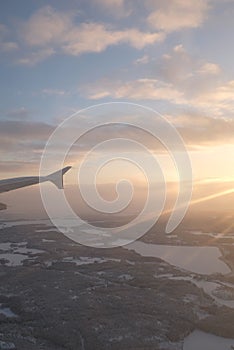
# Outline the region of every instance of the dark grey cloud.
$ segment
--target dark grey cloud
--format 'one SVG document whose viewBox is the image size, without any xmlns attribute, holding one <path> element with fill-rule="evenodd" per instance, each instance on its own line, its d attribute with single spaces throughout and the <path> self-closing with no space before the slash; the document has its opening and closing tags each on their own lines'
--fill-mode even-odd
<svg viewBox="0 0 234 350">
<path fill-rule="evenodd" d="M 14 120 L 0 120 L 0 137 L 3 137 L 5 139 L 9 139 L 14 140 L 18 142 L 19 141 L 38 140 L 47 139 L 52 132 L 53 132 L 54 128 L 53 126 L 43 122 L 22 121 Z"/>
<path fill-rule="evenodd" d="M 24 171 L 28 174 L 28 169 L 35 170 L 39 165 L 42 152 L 48 138 L 53 131 L 55 127 L 49 124 L 42 122 L 34 122 L 11 120 L 2 120 L 0 123 L 0 157 L 1 155 L 0 171 L 4 173 L 17 172 Z M 194 113 L 189 112 L 177 116 L 171 117 L 171 119 L 184 140 L 189 150 L 194 150 L 199 147 L 210 147 L 225 144 L 234 144 L 234 119 L 214 118 Z M 149 150 L 160 153 L 167 152 L 164 146 L 154 137 L 148 133 L 135 127 L 120 125 L 119 124 L 98 128 L 81 137 L 73 146 L 68 154 L 67 161 L 71 163 L 81 159 L 93 147 L 107 140 L 122 138 L 133 140 L 143 145 Z M 126 144 L 120 140 L 108 148 L 104 147 L 105 152 L 112 151 L 122 152 L 123 156 L 125 152 L 129 152 L 140 151 L 133 146 L 126 149 Z M 56 160 L 56 155 L 62 153 L 64 146 L 64 141 L 62 138 L 53 148 L 53 156 Z M 161 132 L 161 137 L 165 138 L 163 128 Z M 101 156 L 102 147 L 96 153 Z M 65 131 L 69 134 L 69 129 Z M 160 124 L 158 124 L 159 129 L 160 131 Z M 156 127 L 153 124 L 152 128 Z"/>
<path fill-rule="evenodd" d="M 4 174 L 4 173 L 8 174 L 12 174 L 12 177 L 14 177 L 14 174 L 20 174 L 18 173 L 26 174 L 30 171 L 36 174 L 38 171 L 39 165 L 38 167 L 38 162 L 26 161 L 18 161 L 18 162 L 14 160 L 15 161 L 0 161 L 0 173 Z M 5 175 L 1 176 L 3 178 L 4 176 Z"/>
<path fill-rule="evenodd" d="M 39 164 L 41 155 L 48 138 L 54 129 L 54 126 L 41 122 L 34 122 L 14 120 L 0 120 L 0 172 L 9 172 L 18 173 L 24 169 L 26 174 L 28 169 L 32 169 L 35 164 Z"/>
</svg>

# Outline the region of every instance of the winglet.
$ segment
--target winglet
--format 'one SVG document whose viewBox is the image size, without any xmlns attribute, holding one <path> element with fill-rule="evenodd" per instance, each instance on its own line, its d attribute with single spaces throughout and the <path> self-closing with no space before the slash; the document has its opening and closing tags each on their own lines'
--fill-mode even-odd
<svg viewBox="0 0 234 350">
<path fill-rule="evenodd" d="M 63 175 L 71 169 L 71 166 L 68 166 L 64 168 L 49 175 L 45 178 L 45 181 L 49 181 L 56 185 L 58 189 L 63 189 Z"/>
</svg>

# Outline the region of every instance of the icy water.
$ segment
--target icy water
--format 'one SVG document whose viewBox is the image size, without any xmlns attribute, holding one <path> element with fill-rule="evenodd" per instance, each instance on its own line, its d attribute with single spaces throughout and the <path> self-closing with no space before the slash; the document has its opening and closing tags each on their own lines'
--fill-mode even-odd
<svg viewBox="0 0 234 350">
<path fill-rule="evenodd" d="M 138 241 L 133 243 L 126 246 L 125 248 L 129 250 L 133 250 L 143 256 L 148 257 L 153 257 L 160 258 L 172 265 L 191 272 L 199 274 L 210 274 L 217 273 L 226 274 L 231 272 L 228 266 L 220 259 L 222 255 L 220 251 L 217 247 L 177 246 L 149 244 Z"/>
<path fill-rule="evenodd" d="M 6 266 L 13 266 L 11 267 L 19 266 L 23 265 L 23 262 L 28 259 L 32 260 L 36 257 L 34 256 L 36 255 L 44 253 L 44 251 L 42 250 L 30 248 L 26 248 L 27 242 L 15 243 L 7 242 L 5 243 L 0 243 L 0 260 L 5 261 L 6 261 Z"/>
<path fill-rule="evenodd" d="M 220 259 L 222 255 L 218 247 L 180 246 L 165 245 L 149 244 L 143 242 L 137 241 L 124 247 L 129 250 L 133 250 L 143 256 L 147 257 L 154 257 L 162 259 L 170 264 L 193 273 L 202 274 L 208 275 L 216 273 L 227 274 L 231 272 L 230 268 Z M 32 221 L 26 221 L 4 222 L 0 222 L 0 229 L 6 228 L 14 226 L 21 225 L 40 224 L 45 225 L 45 232 L 46 230 L 46 225 L 51 231 L 51 222 L 48 220 L 36 220 Z"/>
<path fill-rule="evenodd" d="M 231 339 L 220 337 L 207 333 L 197 330 L 193 331 L 188 337 L 186 337 L 184 341 L 183 350 L 199 350 L 197 349 L 206 350 L 232 350 L 234 347 L 234 339 Z"/>
</svg>

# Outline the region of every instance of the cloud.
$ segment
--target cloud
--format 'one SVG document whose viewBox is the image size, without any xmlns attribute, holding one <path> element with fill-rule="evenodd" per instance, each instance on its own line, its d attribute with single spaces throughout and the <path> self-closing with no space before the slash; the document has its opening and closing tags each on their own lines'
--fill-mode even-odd
<svg viewBox="0 0 234 350">
<path fill-rule="evenodd" d="M 56 54 L 63 54 L 77 56 L 87 53 L 99 53 L 104 51 L 109 47 L 115 45 L 127 44 L 136 49 L 140 50 L 149 45 L 162 42 L 169 33 L 186 28 L 197 28 L 203 24 L 207 16 L 210 7 L 211 0 L 175 0 L 171 1 L 157 0 L 145 0 L 141 2 L 133 0 L 92 0 L 89 6 L 85 8 L 86 12 L 86 18 L 92 18 L 94 9 L 97 13 L 97 17 L 106 19 L 108 14 L 110 14 L 118 19 L 131 16 L 130 27 L 124 27 L 122 21 L 114 21 L 115 25 L 101 21 L 83 20 L 80 15 L 80 11 L 64 10 L 65 11 L 57 10 L 50 5 L 46 5 L 33 12 L 29 18 L 23 21 L 18 20 L 14 27 L 10 30 L 4 25 L 0 23 L 0 51 L 8 53 L 17 50 L 19 51 L 18 58 L 13 61 L 17 64 L 33 66 Z M 14 40 L 9 40 L 9 37 L 14 34 Z M 148 29 L 142 30 L 143 27 Z"/>
<path fill-rule="evenodd" d="M 48 44 L 59 42 L 64 35 L 71 29 L 73 28 L 73 14 L 67 13 L 59 12 L 49 6 L 44 6 L 33 14 L 28 20 L 21 24 L 21 34 L 23 39 L 28 46 L 42 47 Z"/>
<path fill-rule="evenodd" d="M 165 37 L 163 33 L 158 33 L 142 32 L 137 29 L 128 29 L 120 31 L 107 28 L 104 24 L 90 23 L 86 23 L 76 27 L 64 36 L 64 43 L 62 44 L 62 48 L 63 52 L 72 55 L 78 56 L 81 54 L 89 52 L 102 52 L 109 46 L 126 43 L 137 49 L 143 49 L 145 46 L 155 44 L 153 43 L 162 41 Z"/>
<path fill-rule="evenodd" d="M 145 64 L 149 63 L 150 59 L 151 58 L 147 55 L 145 55 L 135 60 L 134 63 L 136 65 Z"/>
<path fill-rule="evenodd" d="M 149 25 L 153 28 L 165 31 L 166 32 L 171 32 L 181 30 L 185 28 L 196 28 L 202 25 L 206 17 L 209 6 L 207 0 L 199 0 L 195 1 L 191 0 L 187 0 L 159 1 L 152 0 L 147 2 L 153 11 L 150 14 L 147 19 Z"/>
<path fill-rule="evenodd" d="M 0 42 L 0 51 L 5 52 L 9 52 L 17 50 L 19 47 L 17 43 L 15 42 L 7 41 L 5 42 Z"/>
<path fill-rule="evenodd" d="M 48 137 L 52 132 L 54 128 L 50 125 L 46 123 L 40 122 L 35 122 L 12 120 L 0 120 L 0 136 L 3 138 L 12 138 L 16 140 L 16 142 L 20 140 L 31 139 L 39 139 Z"/>
<path fill-rule="evenodd" d="M 201 146 L 217 146 L 223 144 L 230 144 L 234 145 L 234 120 L 230 118 L 214 118 L 204 115 L 196 113 L 189 113 L 179 115 L 176 117 L 172 117 L 171 120 L 178 128 L 183 138 L 187 144 L 194 147 Z"/>
<path fill-rule="evenodd" d="M 17 171 L 17 164 L 23 162 L 25 167 L 23 170 L 26 172 L 33 167 L 38 166 L 43 149 L 48 138 L 54 129 L 54 126 L 41 122 L 35 122 L 12 120 L 4 120 L 0 122 L 0 148 L 2 172 L 6 172 Z M 201 114 L 188 112 L 167 117 L 178 129 L 186 144 L 189 150 L 201 150 L 201 148 L 213 147 L 224 144 L 230 144 L 234 145 L 234 120 L 226 118 L 212 118 Z M 130 126 L 116 125 L 96 129 L 84 135 L 72 146 L 67 158 L 67 162 L 76 163 L 82 159 L 92 147 L 105 140 L 118 138 L 122 137 L 134 140 L 144 145 L 152 151 L 158 154 L 165 154 L 166 150 L 162 146 L 153 136 L 143 131 Z M 134 152 L 134 147 L 128 149 L 120 142 L 108 148 L 109 152 L 117 151 L 126 152 Z M 53 160 L 62 151 L 66 138 L 61 139 L 58 144 L 54 145 L 53 152 Z M 160 129 L 161 125 L 156 117 L 152 130 L 156 127 Z M 95 152 L 94 159 L 101 156 L 100 150 Z M 142 116 L 132 115 L 131 118 L 142 118 Z M 89 123 L 85 117 L 81 123 Z M 164 132 L 163 128 L 160 135 L 164 138 Z M 66 135 L 71 134 L 68 128 Z M 128 115 L 125 120 L 128 121 Z"/>
<path fill-rule="evenodd" d="M 153 63 L 153 75 L 159 79 L 173 86 L 177 90 L 184 94 L 184 99 L 187 104 L 191 104 L 197 107 L 202 106 L 202 101 L 207 100 L 208 95 L 213 93 L 217 88 L 219 90 L 221 85 L 224 84 L 222 76 L 222 69 L 217 63 L 206 61 L 199 57 L 195 57 L 188 53 L 184 47 L 180 44 L 174 47 L 169 53 L 162 56 L 162 58 Z M 214 98 L 212 108 L 216 102 Z"/>
<path fill-rule="evenodd" d="M 217 63 L 203 60 L 199 57 L 195 57 L 189 54 L 183 46 L 180 44 L 174 47 L 169 53 L 163 55 L 160 59 L 154 60 L 150 60 L 151 78 L 145 77 L 133 80 L 101 80 L 91 84 L 82 89 L 88 98 L 96 100 L 108 97 L 116 99 L 129 99 L 141 101 L 148 100 L 161 100 L 168 101 L 177 105 L 189 106 L 203 113 L 213 114 L 215 116 L 231 116 L 234 106 L 233 98 L 234 92 L 234 80 L 228 81 L 224 80 L 221 67 Z M 135 64 L 143 64 L 148 60 L 148 56 L 144 56 L 135 62 Z"/>
<path fill-rule="evenodd" d="M 39 50 L 38 50 L 29 53 L 23 57 L 20 58 L 16 60 L 16 63 L 21 65 L 32 66 L 36 65 L 36 64 L 41 62 L 53 55 L 55 52 L 53 48 L 44 48 Z"/>
<path fill-rule="evenodd" d="M 213 109 L 215 109 L 220 115 L 220 113 L 225 114 L 230 113 L 231 115 L 233 114 L 234 102 L 233 98 L 234 94 L 234 80 L 231 80 L 219 85 L 208 91 L 203 91 L 203 93 L 195 97 L 192 101 L 194 105 L 208 108 Z"/>
<path fill-rule="evenodd" d="M 220 69 L 219 65 L 212 63 L 208 63 L 210 62 L 206 63 L 200 68 L 198 72 L 203 74 L 207 74 L 216 75 L 221 73 L 221 69 Z"/>
<path fill-rule="evenodd" d="M 26 174 L 30 171 L 33 172 L 38 173 L 38 163 L 34 162 L 30 161 L 32 162 L 20 161 L 18 162 L 14 160 L 15 161 L 0 161 L 0 165 L 1 173 L 5 173 L 10 175 L 7 176 L 12 176 L 12 174 L 17 174 L 21 173 Z"/>
<path fill-rule="evenodd" d="M 27 109 L 25 107 L 21 107 L 23 108 L 9 110 L 6 114 L 6 117 L 10 119 L 22 120 L 29 119 L 31 114 L 31 112 Z"/>
<path fill-rule="evenodd" d="M 167 83 L 172 85 L 176 89 L 184 94 L 185 103 L 199 109 L 199 108 L 208 109 L 217 115 L 227 115 L 227 113 L 231 114 L 234 107 L 233 95 L 234 95 L 234 80 L 225 80 L 222 74 L 222 69 L 217 63 L 206 61 L 198 57 L 192 57 L 185 49 L 182 45 L 176 45 L 169 54 L 163 56 L 161 60 L 155 64 L 155 75 Z"/>
<path fill-rule="evenodd" d="M 89 85 L 86 90 L 87 94 L 90 99 L 99 99 L 107 97 L 118 98 L 128 98 L 138 100 L 165 100 L 174 102 L 176 104 L 187 103 L 192 104 L 202 95 L 214 90 L 214 88 L 219 86 L 222 72 L 218 64 L 211 62 L 207 62 L 200 58 L 191 56 L 181 44 L 174 47 L 168 54 L 164 54 L 160 59 L 154 60 L 145 55 L 133 63 L 138 64 L 144 64 L 150 61 L 151 71 L 151 79 L 145 78 L 129 81 L 124 81 L 103 80 Z"/>
<path fill-rule="evenodd" d="M 19 47 L 17 43 L 13 41 L 7 40 L 7 37 L 9 33 L 8 28 L 4 25 L 0 23 L 0 52 L 6 53 L 9 52 L 17 50 Z"/>
<path fill-rule="evenodd" d="M 189 150 L 200 150 L 203 148 L 215 147 L 223 145 L 234 145 L 234 120 L 231 118 L 214 118 L 200 113 L 198 112 L 185 111 L 172 115 L 166 117 L 178 130 Z M 140 129 L 126 125 L 116 124 L 118 125 L 109 125 L 91 131 L 83 136 L 78 141 L 71 150 L 73 159 L 77 157 L 78 153 L 80 158 L 87 153 L 94 146 L 106 140 L 122 138 L 130 139 L 145 145 L 150 150 L 157 153 L 165 153 L 166 151 L 162 144 L 150 134 Z M 112 144 L 108 149 L 110 152 L 118 150 L 124 153 L 137 151 L 134 146 L 127 149 L 121 141 Z M 147 125 L 153 130 L 155 129 L 160 130 L 160 136 L 166 140 L 167 135 L 165 130 L 162 126 L 160 121 L 156 116 L 152 125 Z M 142 115 L 133 115 L 131 120 L 134 124 L 134 120 L 142 118 Z M 121 122 L 129 122 L 129 116 L 121 118 Z M 97 154 L 94 152 L 96 156 L 100 157 L 103 148 L 101 146 Z M 147 124 L 147 114 L 143 114 L 145 118 Z"/>
<path fill-rule="evenodd" d="M 1 153 L 6 150 L 10 152 L 6 153 L 9 155 L 11 151 L 14 158 L 18 156 L 18 153 L 22 152 L 25 157 L 25 151 L 28 151 L 27 157 L 35 151 L 38 152 L 38 148 L 39 149 L 43 148 L 46 141 L 53 131 L 54 127 L 46 123 L 40 122 L 31 122 L 27 120 L 0 120 L 0 147 Z"/>
<path fill-rule="evenodd" d="M 23 42 L 30 48 L 35 50 L 30 56 L 18 60 L 18 63 L 32 65 L 39 62 L 57 52 L 61 52 L 70 55 L 78 56 L 85 53 L 92 52 L 103 52 L 108 46 L 123 44 L 128 44 L 137 49 L 141 49 L 148 45 L 164 40 L 165 36 L 163 32 L 143 32 L 137 29 L 133 28 L 118 30 L 112 28 L 112 26 L 106 24 L 93 22 L 76 24 L 75 19 L 73 14 L 68 12 L 66 13 L 59 12 L 49 6 L 45 6 L 36 12 L 25 22 L 21 24 L 20 31 Z"/>
<path fill-rule="evenodd" d="M 198 57 L 192 57 L 185 49 L 182 45 L 176 45 L 169 54 L 163 56 L 161 60 L 155 64 L 155 75 L 167 83 L 172 85 L 176 89 L 184 94 L 185 103 L 199 109 L 200 108 L 204 108 L 208 109 L 217 115 L 224 115 L 228 113 L 231 113 L 234 107 L 233 97 L 234 93 L 234 80 L 226 81 L 222 75 L 222 69 L 217 63 L 206 61 Z"/>
<path fill-rule="evenodd" d="M 178 85 L 182 81 L 186 80 L 193 75 L 194 71 L 198 70 L 197 69 L 198 61 L 189 55 L 183 46 L 180 44 L 174 47 L 168 54 L 163 55 L 161 59 L 157 60 L 154 66 L 154 70 L 153 74 L 170 83 Z"/>
<path fill-rule="evenodd" d="M 125 0 L 93 0 L 94 4 L 99 6 L 101 7 L 109 13 L 115 16 L 116 17 L 128 17 L 132 12 L 132 8 L 128 6 L 130 2 Z"/>
<path fill-rule="evenodd" d="M 44 148 L 46 142 L 53 131 L 54 127 L 46 123 L 40 122 L 31 122 L 27 120 L 0 120 L 0 144 L 1 172 L 6 170 L 6 172 L 11 170 L 10 166 L 18 172 L 17 164 L 23 162 L 21 163 L 34 164 L 39 164 L 41 155 Z M 18 113 L 13 111 L 12 114 L 14 115 Z"/>
<path fill-rule="evenodd" d="M 87 53 L 99 53 L 104 51 L 109 47 L 115 45 L 126 44 L 136 49 L 140 50 L 149 45 L 162 42 L 170 32 L 179 30 L 187 27 L 192 28 L 200 26 L 205 20 L 209 7 L 208 0 L 199 0 L 195 2 L 191 0 L 175 0 L 171 1 L 153 0 L 145 0 L 144 2 L 120 0 L 92 0 L 91 5 L 100 8 L 106 12 L 118 17 L 124 17 L 128 16 L 134 12 L 134 27 L 126 28 L 116 22 L 117 27 L 107 23 L 90 21 L 80 21 L 77 17 L 78 11 L 60 11 L 48 5 L 40 8 L 36 11 L 26 20 L 17 25 L 15 36 L 19 40 L 5 40 L 9 33 L 8 27 L 0 24 L 0 51 L 9 52 L 18 49 L 21 54 L 19 58 L 14 61 L 18 64 L 33 66 L 56 54 L 63 54 L 77 56 Z M 143 31 L 138 25 L 142 26 L 143 22 L 147 22 L 145 28 L 150 27 L 150 30 Z M 147 63 L 146 56 L 144 61 L 138 63 Z"/>
<path fill-rule="evenodd" d="M 52 95 L 59 96 L 63 96 L 67 94 L 68 93 L 64 90 L 60 89 L 44 89 L 43 88 L 42 93 L 49 96 L 54 96 Z"/>
<path fill-rule="evenodd" d="M 213 62 L 207 62 L 199 57 L 195 57 L 190 54 L 186 50 L 183 45 L 179 44 L 174 47 L 169 53 L 164 55 L 161 59 L 156 62 L 155 67 L 155 75 L 159 75 L 162 79 L 177 85 L 182 84 L 187 81 L 191 81 L 191 84 L 197 82 L 201 80 L 202 84 L 206 85 L 207 79 L 212 81 L 212 86 L 215 78 L 216 80 L 220 75 L 222 71 L 219 65 Z"/>
<path fill-rule="evenodd" d="M 99 82 L 95 84 L 91 85 L 87 88 L 87 94 L 90 99 L 99 99 L 105 97 L 110 97 L 118 99 L 122 99 L 147 100 L 161 100 L 176 101 L 178 102 L 183 100 L 183 94 L 175 89 L 171 85 L 155 79 L 140 79 L 124 82 L 115 82 L 109 81 Z"/>
</svg>

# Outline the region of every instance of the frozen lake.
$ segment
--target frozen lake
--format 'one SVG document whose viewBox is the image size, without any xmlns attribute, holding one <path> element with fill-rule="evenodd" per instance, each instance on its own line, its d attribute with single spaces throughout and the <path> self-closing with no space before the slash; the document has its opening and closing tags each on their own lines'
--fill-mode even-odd
<svg viewBox="0 0 234 350">
<path fill-rule="evenodd" d="M 232 350 L 234 346 L 234 339 L 231 339 L 220 337 L 207 333 L 197 330 L 193 331 L 188 337 L 186 337 L 184 341 L 183 350 L 197 350 L 199 349 L 204 350 L 202 349 L 209 350 Z"/>
<path fill-rule="evenodd" d="M 228 266 L 220 259 L 222 255 L 220 251 L 217 247 L 177 246 L 149 244 L 139 241 L 130 244 L 124 247 L 129 250 L 133 250 L 143 256 L 148 257 L 153 257 L 160 258 L 172 265 L 191 272 L 199 274 L 210 274 L 217 273 L 226 274 L 231 272 Z"/>
<path fill-rule="evenodd" d="M 189 246 L 162 245 L 156 244 L 149 244 L 137 241 L 123 247 L 126 249 L 133 250 L 143 256 L 154 257 L 162 259 L 168 263 L 184 270 L 194 273 L 208 275 L 217 273 L 226 274 L 232 272 L 225 262 L 221 260 L 222 255 L 218 247 L 205 246 L 207 247 Z M 14 226 L 35 224 L 41 225 L 45 225 L 45 229 L 38 230 L 37 232 L 57 231 L 56 228 L 51 228 L 52 223 L 48 220 L 39 220 L 27 221 L 0 222 L 0 229 L 8 228 Z M 95 235 L 99 234 L 99 230 L 95 229 L 91 232 L 85 232 L 91 235 Z M 28 252 L 23 251 L 22 249 L 13 253 L 23 254 Z M 19 259 L 24 257 L 17 256 Z M 124 244 L 122 241 L 120 245 Z M 14 264 L 19 262 L 13 262 Z"/>
<path fill-rule="evenodd" d="M 21 266 L 25 260 L 33 260 L 37 254 L 41 254 L 45 252 L 42 250 L 30 248 L 26 248 L 27 242 L 15 243 L 10 242 L 6 242 L 4 243 L 0 243 L 0 259 L 6 261 L 5 265 L 8 266 Z"/>
</svg>

